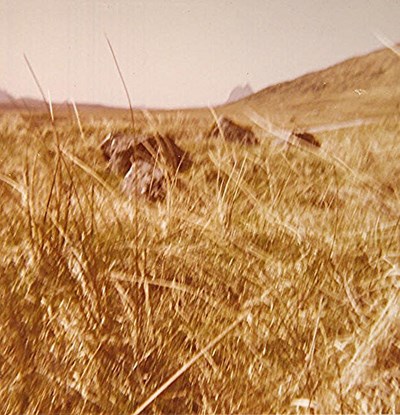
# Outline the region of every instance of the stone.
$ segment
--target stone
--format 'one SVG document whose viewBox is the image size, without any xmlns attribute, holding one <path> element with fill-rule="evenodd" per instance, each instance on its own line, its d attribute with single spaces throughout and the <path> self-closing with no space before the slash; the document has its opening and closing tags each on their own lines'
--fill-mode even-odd
<svg viewBox="0 0 400 415">
<path fill-rule="evenodd" d="M 182 149 L 168 136 L 154 135 L 140 136 L 120 134 L 110 135 L 102 142 L 101 147 L 104 156 L 108 163 L 111 170 L 116 174 L 125 175 L 129 170 L 133 160 L 144 160 L 152 163 L 156 162 L 162 164 L 164 168 L 171 170 L 174 174 L 176 171 L 183 172 L 190 168 L 192 163 L 188 154 Z"/>
<path fill-rule="evenodd" d="M 166 195 L 166 182 L 164 173 L 160 168 L 156 167 L 154 163 L 142 160 L 133 160 L 130 168 L 123 179 L 122 188 L 123 191 L 130 196 L 145 196 L 152 201 L 163 200 Z"/>
<path fill-rule="evenodd" d="M 235 142 L 243 144 L 257 144 L 258 142 L 257 138 L 253 131 L 249 127 L 245 127 L 240 125 L 225 117 L 220 117 L 217 122 L 213 124 L 209 132 L 208 137 L 216 137 L 221 136 L 227 141 L 231 142 Z"/>
<path fill-rule="evenodd" d="M 100 146 L 104 157 L 108 163 L 108 168 L 116 175 L 124 176 L 122 187 L 123 191 L 131 196 L 144 196 L 153 201 L 163 199 L 166 194 L 166 180 L 174 176 L 178 173 L 188 170 L 191 166 L 192 162 L 187 152 L 182 149 L 169 137 L 158 134 L 154 135 L 130 135 L 119 133 L 114 135 L 109 134 Z"/>
<path fill-rule="evenodd" d="M 293 140 L 300 142 L 300 143 L 309 145 L 317 147 L 321 147 L 321 143 L 316 139 L 314 135 L 308 132 L 304 131 L 293 130 L 291 134 L 290 139 Z"/>
</svg>

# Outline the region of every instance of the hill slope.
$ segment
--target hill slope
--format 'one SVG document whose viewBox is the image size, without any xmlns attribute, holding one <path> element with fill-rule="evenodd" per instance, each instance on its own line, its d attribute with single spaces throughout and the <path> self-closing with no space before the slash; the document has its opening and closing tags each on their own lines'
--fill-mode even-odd
<svg viewBox="0 0 400 415">
<path fill-rule="evenodd" d="M 400 107 L 400 58 L 389 49 L 382 49 L 365 55 L 352 58 L 323 70 L 307 74 L 296 79 L 269 87 L 240 101 L 223 107 L 223 112 L 239 113 L 253 108 L 257 113 L 277 122 L 285 124 L 289 123 L 304 125 L 344 121 L 353 119 L 377 117 L 398 111 Z"/>
<path fill-rule="evenodd" d="M 349 59 L 326 69 L 306 74 L 296 79 L 274 85 L 236 101 L 239 97 L 236 92 L 250 91 L 246 86 L 233 89 L 227 103 L 216 108 L 217 114 L 225 114 L 247 124 L 254 120 L 254 113 L 278 125 L 288 128 L 327 125 L 356 120 L 374 119 L 400 112 L 400 58 L 389 49 L 381 49 L 370 53 Z M 168 118 L 183 115 L 209 123 L 214 120 L 208 108 L 186 108 L 188 109 L 150 110 L 151 114 Z M 40 100 L 18 99 L 10 101 L 0 101 L 0 111 L 35 112 L 43 112 L 46 108 Z M 129 111 L 125 108 L 117 108 L 77 103 L 80 114 L 99 117 L 108 116 L 123 116 L 130 119 Z M 57 116 L 71 116 L 71 109 L 66 103 L 54 104 L 54 110 Z M 142 118 L 142 110 L 134 109 L 135 118 Z"/>
</svg>

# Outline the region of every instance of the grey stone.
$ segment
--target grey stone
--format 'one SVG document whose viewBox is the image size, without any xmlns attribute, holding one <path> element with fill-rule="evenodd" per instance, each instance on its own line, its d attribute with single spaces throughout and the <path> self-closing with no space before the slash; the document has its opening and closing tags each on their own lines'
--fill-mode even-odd
<svg viewBox="0 0 400 415">
<path fill-rule="evenodd" d="M 161 200 L 165 198 L 166 192 L 166 180 L 163 171 L 152 163 L 142 160 L 133 160 L 130 168 L 123 179 L 122 188 L 123 191 L 130 196 L 144 196 L 153 201 Z"/>
<path fill-rule="evenodd" d="M 192 162 L 188 154 L 182 149 L 168 136 L 154 135 L 128 135 L 119 133 L 114 135 L 109 134 L 100 146 L 104 157 L 108 163 L 108 168 L 116 175 L 124 176 L 122 187 L 123 191 L 132 196 L 144 196 L 151 200 L 159 200 L 164 198 L 166 194 L 166 181 L 177 173 L 185 171 L 191 167 Z"/>
<path fill-rule="evenodd" d="M 104 157 L 108 162 L 110 168 L 114 173 L 125 175 L 131 166 L 131 160 L 144 160 L 152 163 L 155 162 L 162 164 L 164 168 L 168 169 L 175 173 L 176 171 L 183 172 L 190 168 L 192 163 L 188 154 L 182 149 L 168 136 L 154 135 L 140 136 L 120 134 L 110 135 L 105 139 L 101 145 Z"/>
</svg>

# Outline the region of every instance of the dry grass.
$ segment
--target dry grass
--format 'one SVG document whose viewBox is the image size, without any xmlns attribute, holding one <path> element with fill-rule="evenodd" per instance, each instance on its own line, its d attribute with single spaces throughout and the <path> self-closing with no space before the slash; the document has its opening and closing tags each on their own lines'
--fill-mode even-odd
<svg viewBox="0 0 400 415">
<path fill-rule="evenodd" d="M 26 121 L 18 115 L 3 115 L 0 119 L 0 232 L 0 330 L 0 404 L 3 414 L 69 413 L 132 414 L 143 410 L 147 413 L 400 413 L 400 361 L 399 298 L 400 235 L 398 214 L 400 210 L 399 119 L 384 119 L 380 124 L 320 134 L 321 151 L 276 146 L 266 133 L 262 144 L 245 148 L 221 141 L 200 139 L 207 126 L 201 120 L 161 113 L 134 125 L 139 130 L 158 128 L 176 135 L 180 145 L 191 153 L 196 165 L 182 177 L 184 184 L 180 189 L 172 187 L 164 204 L 138 203 L 137 210 L 121 192 L 118 178 L 107 175 L 98 145 L 109 131 L 129 131 L 130 122 L 105 119 L 82 121 L 82 129 L 67 120 L 56 122 L 55 131 L 49 122 Z"/>
</svg>

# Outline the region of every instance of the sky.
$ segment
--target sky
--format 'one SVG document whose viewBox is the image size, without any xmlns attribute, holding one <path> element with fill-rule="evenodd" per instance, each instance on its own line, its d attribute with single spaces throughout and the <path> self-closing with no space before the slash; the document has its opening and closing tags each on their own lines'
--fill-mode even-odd
<svg viewBox="0 0 400 415">
<path fill-rule="evenodd" d="M 50 94 L 52 101 L 63 101 L 72 99 L 76 102 L 97 103 L 115 106 L 127 106 L 127 99 L 105 36 L 110 40 L 129 91 L 133 106 L 152 108 L 175 108 L 215 105 L 225 102 L 234 87 L 248 83 L 255 91 L 337 63 L 345 59 L 383 47 L 376 34 L 400 43 L 400 0 L 115 0 L 0 0 L 0 87 L 16 97 L 25 96 L 40 98 L 40 94 L 23 56 L 26 55 L 46 95 Z"/>
</svg>

